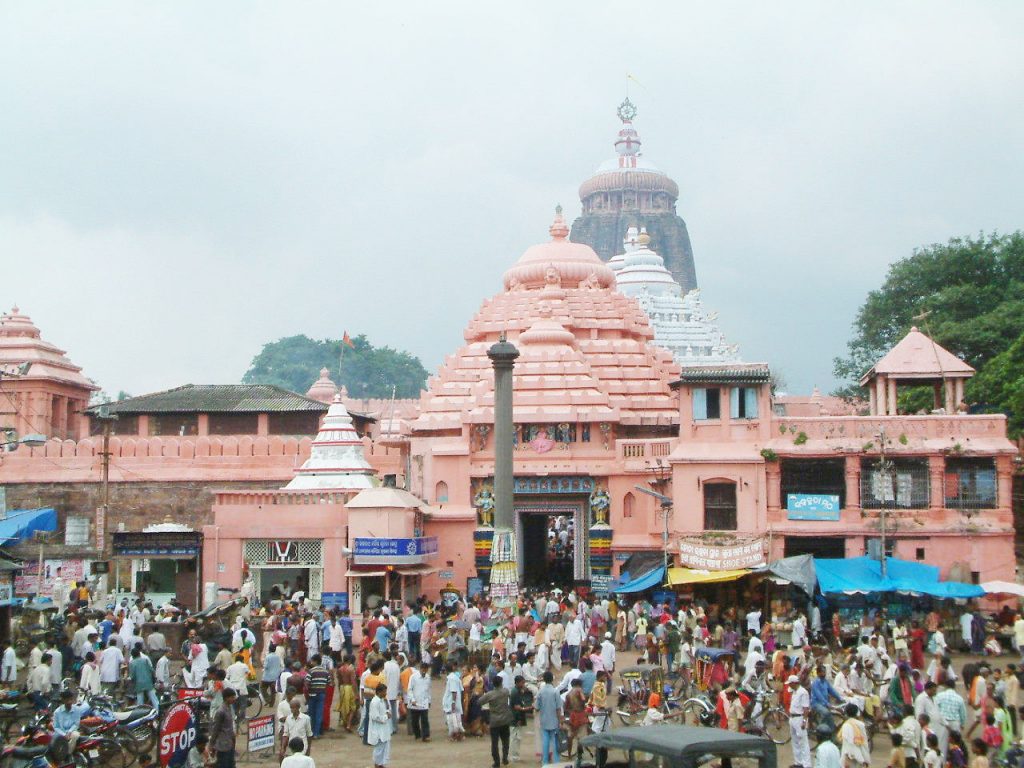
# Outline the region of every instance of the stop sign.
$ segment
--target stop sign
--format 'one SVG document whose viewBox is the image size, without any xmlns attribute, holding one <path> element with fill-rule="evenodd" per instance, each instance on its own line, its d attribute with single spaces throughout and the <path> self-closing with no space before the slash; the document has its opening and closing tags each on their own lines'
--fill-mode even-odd
<svg viewBox="0 0 1024 768">
<path fill-rule="evenodd" d="M 195 713 L 191 705 L 186 703 L 177 703 L 169 709 L 161 725 L 159 743 L 159 761 L 161 766 L 181 766 L 185 764 L 188 752 L 195 742 L 197 735 L 197 725 Z"/>
</svg>

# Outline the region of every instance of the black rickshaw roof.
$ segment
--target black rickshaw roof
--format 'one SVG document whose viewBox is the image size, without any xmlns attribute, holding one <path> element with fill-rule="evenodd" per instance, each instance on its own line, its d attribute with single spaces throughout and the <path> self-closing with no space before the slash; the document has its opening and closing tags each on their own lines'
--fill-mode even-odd
<svg viewBox="0 0 1024 768">
<path fill-rule="evenodd" d="M 776 745 L 769 739 L 749 734 L 732 732 L 723 729 L 673 725 L 658 725 L 654 726 L 632 726 L 590 735 L 583 739 L 583 746 L 593 749 L 614 750 L 636 750 L 648 752 L 669 758 L 673 765 L 694 768 L 712 757 L 749 757 L 758 759 L 760 768 L 776 768 L 777 760 Z"/>
</svg>

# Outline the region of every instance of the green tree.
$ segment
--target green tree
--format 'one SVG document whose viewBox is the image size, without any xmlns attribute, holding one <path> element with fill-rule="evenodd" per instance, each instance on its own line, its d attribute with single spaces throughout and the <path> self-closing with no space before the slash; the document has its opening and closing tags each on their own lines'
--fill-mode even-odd
<svg viewBox="0 0 1024 768">
<path fill-rule="evenodd" d="M 384 398 L 391 397 L 393 388 L 397 398 L 417 397 L 425 384 L 427 373 L 419 359 L 409 353 L 388 347 L 374 347 L 363 334 L 352 338 L 352 347 L 343 344 L 342 340 L 330 339 L 314 340 L 302 334 L 267 343 L 253 359 L 249 369 L 242 378 L 243 383 L 258 383 L 275 384 L 300 393 L 306 392 L 319 375 L 321 368 L 329 368 L 333 381 L 345 387 L 353 397 Z"/>
<path fill-rule="evenodd" d="M 980 374 L 967 386 L 967 399 L 991 410 L 1009 410 L 1008 392 L 1012 390 L 1013 368 L 1021 359 L 1010 354 L 1024 327 L 1024 233 L 959 238 L 917 250 L 909 257 L 892 264 L 881 288 L 871 291 L 856 316 L 847 356 L 834 359 L 834 374 L 850 384 L 840 395 L 857 389 L 856 381 L 916 324 L 939 343 L 977 369 Z M 986 370 L 998 358 L 1001 372 Z"/>
</svg>

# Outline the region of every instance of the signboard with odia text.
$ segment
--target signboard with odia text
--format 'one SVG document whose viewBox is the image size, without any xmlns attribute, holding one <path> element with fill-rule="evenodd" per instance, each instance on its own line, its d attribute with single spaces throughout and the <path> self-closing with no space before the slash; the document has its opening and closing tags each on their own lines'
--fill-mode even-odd
<svg viewBox="0 0 1024 768">
<path fill-rule="evenodd" d="M 679 562 L 684 567 L 701 570 L 732 570 L 758 567 L 765 564 L 765 540 L 761 537 L 752 540 L 735 542 L 707 542 L 696 539 L 682 539 L 679 545 Z"/>
<path fill-rule="evenodd" d="M 786 507 L 788 520 L 840 521 L 840 496 L 830 494 L 803 494 L 791 493 L 787 495 Z"/>
</svg>

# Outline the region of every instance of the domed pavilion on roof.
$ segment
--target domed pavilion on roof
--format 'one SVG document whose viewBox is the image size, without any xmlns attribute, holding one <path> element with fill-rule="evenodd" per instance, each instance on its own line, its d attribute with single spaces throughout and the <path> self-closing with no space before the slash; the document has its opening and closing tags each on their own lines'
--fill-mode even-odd
<svg viewBox="0 0 1024 768">
<path fill-rule="evenodd" d="M 624 470 L 623 455 L 630 438 L 664 439 L 664 457 L 678 432 L 679 412 L 676 394 L 669 388 L 680 372 L 668 351 L 654 345 L 652 328 L 637 302 L 614 289 L 614 274 L 589 246 L 570 242 L 560 208 L 550 229 L 551 241 L 529 248 L 503 278 L 503 291 L 485 301 L 464 332 L 466 344 L 449 356 L 422 396 L 419 417 L 411 423 L 412 488 L 420 487 L 435 506 L 476 510 L 476 565 L 483 574 L 489 566 L 494 450 L 492 431 L 494 400 L 492 367 L 486 353 L 502 332 L 521 350 L 514 371 L 514 454 L 516 527 L 527 581 L 544 581 L 549 574 L 544 566 L 549 517 L 572 521 L 572 581 L 609 574 L 616 532 L 613 522 L 623 511 L 610 509 L 610 498 L 620 499 L 637 480 Z"/>
</svg>

